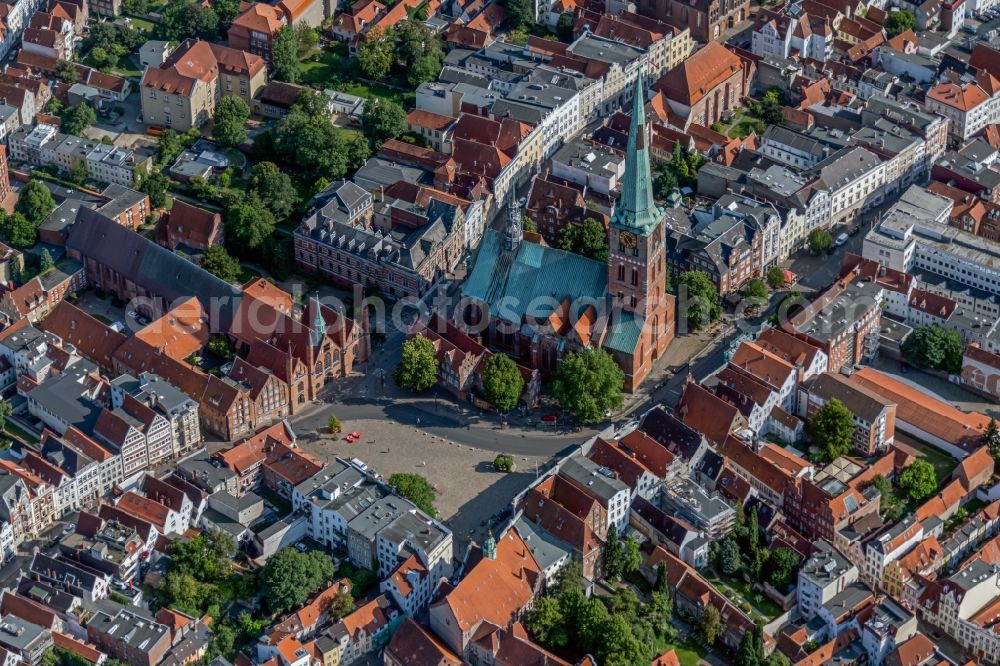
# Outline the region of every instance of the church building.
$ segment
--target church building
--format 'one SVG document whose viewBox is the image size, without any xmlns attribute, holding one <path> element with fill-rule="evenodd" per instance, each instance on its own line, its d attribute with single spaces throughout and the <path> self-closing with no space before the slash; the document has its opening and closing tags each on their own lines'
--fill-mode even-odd
<svg viewBox="0 0 1000 666">
<path fill-rule="evenodd" d="M 606 264 L 567 251 L 523 241 L 520 212 L 512 202 L 505 231 L 488 230 L 484 235 L 468 278 L 462 286 L 463 302 L 457 312 L 460 323 L 472 333 L 478 333 L 488 347 L 506 353 L 523 366 L 540 369 L 544 376 L 554 371 L 563 353 L 582 348 L 603 348 L 612 355 L 625 373 L 625 391 L 635 391 L 674 336 L 675 298 L 666 293 L 665 235 L 664 212 L 654 201 L 649 149 L 649 130 L 644 111 L 646 91 L 641 73 L 636 82 L 624 176 L 609 230 L 609 257 Z"/>
</svg>

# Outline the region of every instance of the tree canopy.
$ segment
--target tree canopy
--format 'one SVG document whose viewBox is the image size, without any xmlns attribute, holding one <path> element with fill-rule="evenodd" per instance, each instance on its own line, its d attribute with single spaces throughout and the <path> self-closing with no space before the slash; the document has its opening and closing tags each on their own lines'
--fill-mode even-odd
<svg viewBox="0 0 1000 666">
<path fill-rule="evenodd" d="M 887 35 L 890 39 L 908 30 L 913 30 L 916 26 L 916 17 L 913 12 L 903 9 L 899 9 L 891 11 L 885 25 Z"/>
<path fill-rule="evenodd" d="M 196 0 L 169 0 L 162 12 L 162 17 L 159 26 L 160 35 L 169 41 L 180 42 L 187 38 L 194 36 L 209 40 L 217 39 L 218 35 L 219 17 L 213 6 L 205 6 Z"/>
<path fill-rule="evenodd" d="M 82 102 L 73 106 L 65 107 L 60 114 L 61 120 L 61 129 L 66 133 L 81 136 L 82 132 L 96 122 L 96 113 L 91 105 L 85 102 Z"/>
<path fill-rule="evenodd" d="M 269 558 L 260 575 L 260 582 L 269 608 L 276 613 L 281 613 L 300 607 L 316 592 L 333 579 L 334 567 L 330 556 L 323 551 L 313 550 L 303 553 L 293 548 L 283 548 Z"/>
<path fill-rule="evenodd" d="M 580 225 L 570 224 L 563 229 L 558 238 L 557 247 L 582 255 L 603 263 L 607 262 L 609 253 L 607 232 L 603 225 L 592 217 L 586 217 Z"/>
<path fill-rule="evenodd" d="M 593 423 L 603 419 L 606 411 L 619 409 L 623 403 L 624 373 L 607 351 L 596 348 L 588 348 L 567 353 L 560 361 L 551 384 L 552 392 L 561 406 L 571 412 L 584 423 Z"/>
<path fill-rule="evenodd" d="M 401 357 L 394 374 L 395 381 L 400 387 L 415 391 L 425 391 L 437 382 L 438 364 L 434 347 L 430 340 L 423 336 L 418 335 L 404 342 L 402 346 Z"/>
<path fill-rule="evenodd" d="M 495 406 L 500 413 L 506 413 L 517 407 L 524 384 L 524 380 L 515 362 L 504 353 L 495 353 L 488 360 L 482 375 L 482 381 L 487 400 Z"/>
<path fill-rule="evenodd" d="M 431 517 L 435 517 L 437 514 L 434 504 L 437 492 L 424 476 L 413 473 L 395 473 L 388 478 L 388 484 L 401 496 L 407 499 Z"/>
<path fill-rule="evenodd" d="M 228 147 L 234 147 L 238 146 L 247 140 L 247 130 L 246 123 L 250 116 L 250 109 L 245 100 L 237 95 L 224 95 L 216 107 L 214 117 L 213 137 L 222 145 Z"/>
<path fill-rule="evenodd" d="M 22 189 L 15 210 L 23 215 L 30 223 L 36 227 L 55 209 L 55 202 L 49 189 L 41 181 L 33 179 Z"/>
<path fill-rule="evenodd" d="M 813 253 L 818 254 L 828 252 L 833 246 L 833 239 L 830 233 L 826 229 L 815 228 L 807 235 L 807 241 L 809 248 Z"/>
<path fill-rule="evenodd" d="M 717 289 L 706 272 L 698 270 L 683 272 L 677 280 L 681 306 L 686 308 L 686 319 L 689 329 L 697 331 L 721 317 L 721 307 Z"/>
<path fill-rule="evenodd" d="M 298 54 L 299 48 L 298 40 L 295 30 L 291 25 L 280 28 L 274 38 L 271 51 L 275 78 L 289 83 L 297 83 L 301 74 L 301 68 Z"/>
<path fill-rule="evenodd" d="M 936 492 L 938 483 L 935 470 L 932 464 L 922 459 L 916 459 L 900 473 L 899 485 L 911 499 L 918 501 L 925 499 Z"/>
<path fill-rule="evenodd" d="M 390 100 L 379 98 L 367 100 L 361 120 L 363 131 L 375 150 L 379 149 L 386 140 L 400 136 L 406 129 L 406 113 L 400 105 Z"/>
<path fill-rule="evenodd" d="M 235 196 L 226 208 L 225 215 L 227 239 L 251 250 L 259 248 L 273 233 L 276 222 L 274 216 L 254 191 L 248 194 Z"/>
<path fill-rule="evenodd" d="M 819 449 L 822 460 L 831 461 L 842 455 L 846 454 L 851 448 L 856 425 L 852 414 L 839 399 L 833 398 L 819 408 L 807 425 L 807 430 L 814 445 Z"/>
<path fill-rule="evenodd" d="M 9 215 L 0 210 L 0 239 L 7 244 L 19 249 L 26 249 L 34 246 L 37 241 L 37 227 L 33 224 L 19 211 Z"/>
<path fill-rule="evenodd" d="M 364 76 L 371 79 L 381 79 L 388 75 L 392 67 L 394 59 L 394 43 L 380 26 L 375 26 L 366 33 L 358 45 L 356 55 L 359 68 Z"/>
<path fill-rule="evenodd" d="M 252 169 L 249 186 L 251 190 L 257 193 L 261 200 L 271 211 L 277 219 L 285 219 L 292 213 L 298 202 L 298 195 L 290 176 L 272 162 L 265 161 L 257 163 Z"/>
<path fill-rule="evenodd" d="M 237 282 L 242 273 L 239 261 L 228 253 L 223 246 L 213 245 L 206 250 L 202 258 L 201 267 L 210 273 L 228 282 Z"/>
<path fill-rule="evenodd" d="M 907 361 L 917 366 L 953 374 L 961 373 L 964 346 L 958 332 L 946 329 L 936 323 L 928 326 L 917 326 L 903 343 L 901 351 Z"/>
</svg>

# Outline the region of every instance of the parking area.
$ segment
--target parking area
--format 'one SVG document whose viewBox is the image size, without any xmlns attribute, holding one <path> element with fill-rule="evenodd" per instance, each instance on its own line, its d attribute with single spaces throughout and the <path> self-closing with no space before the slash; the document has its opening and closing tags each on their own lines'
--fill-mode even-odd
<svg viewBox="0 0 1000 666">
<path fill-rule="evenodd" d="M 328 461 L 337 457 L 360 459 L 387 479 L 394 473 L 405 472 L 420 474 L 426 478 L 438 492 L 435 504 L 439 518 L 454 531 L 455 555 L 459 558 L 470 538 L 481 542 L 489 526 L 490 518 L 510 505 L 512 499 L 548 468 L 551 458 L 538 456 L 515 456 L 515 472 L 507 474 L 494 472 L 492 464 L 496 454 L 460 445 L 411 426 L 389 421 L 351 420 L 342 423 L 343 434 L 335 440 L 324 433 L 300 432 L 298 444 L 307 452 Z M 355 431 L 363 435 L 357 443 L 346 442 L 344 435 Z"/>
<path fill-rule="evenodd" d="M 125 304 L 120 305 L 111 295 L 100 296 L 97 291 L 89 290 L 80 293 L 76 306 L 100 321 L 114 328 L 127 335 L 138 330 L 150 322 L 148 317 L 134 310 L 129 310 Z"/>
</svg>

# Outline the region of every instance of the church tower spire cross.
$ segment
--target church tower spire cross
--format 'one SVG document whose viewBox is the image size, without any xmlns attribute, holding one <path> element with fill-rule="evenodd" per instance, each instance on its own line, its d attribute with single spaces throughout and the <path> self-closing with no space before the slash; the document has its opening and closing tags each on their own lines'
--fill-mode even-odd
<svg viewBox="0 0 1000 666">
<path fill-rule="evenodd" d="M 651 232 L 661 220 L 664 212 L 654 203 L 653 184 L 650 164 L 648 127 L 645 118 L 646 92 L 643 73 L 639 72 L 635 85 L 625 167 L 620 196 L 616 204 L 611 221 L 612 226 L 645 235 Z"/>
</svg>

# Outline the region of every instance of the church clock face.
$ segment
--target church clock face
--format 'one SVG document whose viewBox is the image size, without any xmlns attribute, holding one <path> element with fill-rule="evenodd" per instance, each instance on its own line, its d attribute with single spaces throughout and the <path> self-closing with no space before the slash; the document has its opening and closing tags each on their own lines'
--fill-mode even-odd
<svg viewBox="0 0 1000 666">
<path fill-rule="evenodd" d="M 632 232 L 626 231 L 621 231 L 619 234 L 619 240 L 622 246 L 629 249 L 634 249 L 637 245 L 637 237 Z"/>
</svg>

